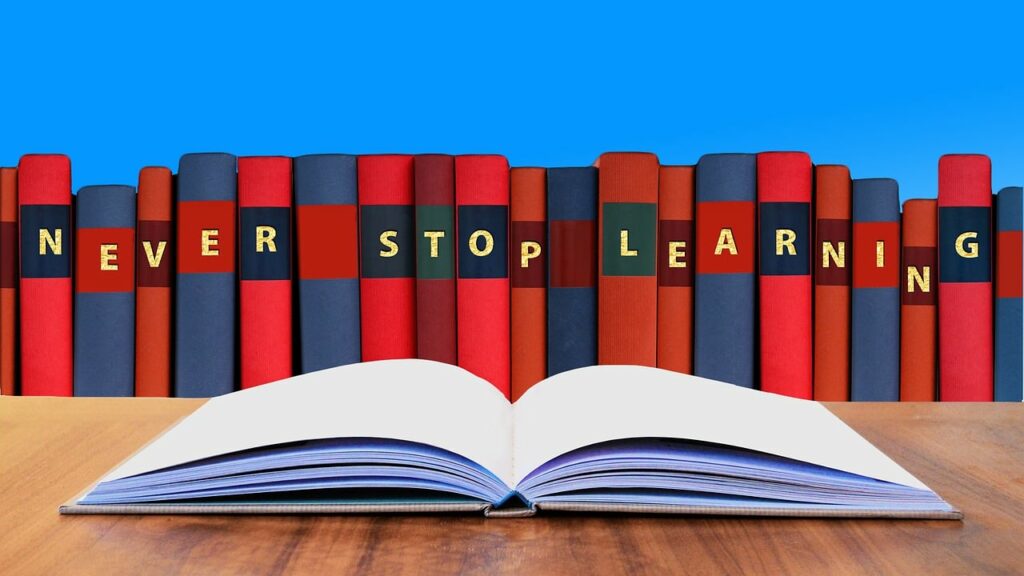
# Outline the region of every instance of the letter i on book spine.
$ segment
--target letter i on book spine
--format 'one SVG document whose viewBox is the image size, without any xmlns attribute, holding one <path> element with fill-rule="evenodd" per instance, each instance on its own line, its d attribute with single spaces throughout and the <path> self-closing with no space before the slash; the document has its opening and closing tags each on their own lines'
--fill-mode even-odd
<svg viewBox="0 0 1024 576">
<path fill-rule="evenodd" d="M 939 163 L 938 217 L 939 221 L 939 385 L 940 401 L 991 401 L 993 396 L 993 345 L 991 263 L 991 163 L 984 155 L 963 154 L 941 156 Z"/>
<path fill-rule="evenodd" d="M 498 155 L 466 155 L 455 158 L 456 186 L 456 226 L 459 243 L 457 255 L 457 325 L 458 365 L 488 381 L 506 396 L 510 397 L 510 293 L 508 256 L 509 169 L 507 159 Z"/>
<path fill-rule="evenodd" d="M 852 196 L 853 234 L 853 278 L 851 316 L 851 399 L 857 401 L 899 401 L 899 318 L 899 258 L 898 247 L 900 242 L 898 185 L 895 180 L 882 178 L 853 180 Z"/>
<path fill-rule="evenodd" d="M 937 328 L 936 306 L 937 298 L 937 208 L 935 200 L 913 199 L 904 202 L 902 232 L 903 245 L 902 255 L 900 334 L 900 401 L 934 401 L 936 388 Z"/>
<path fill-rule="evenodd" d="M 140 172 L 137 198 L 136 265 L 135 395 L 142 397 L 168 397 L 171 392 L 171 354 L 172 268 L 176 255 L 173 243 L 173 176 L 167 167 L 145 167 Z"/>
<path fill-rule="evenodd" d="M 416 218 L 416 278 L 417 353 L 420 358 L 457 365 L 455 259 L 455 217 L 454 213 L 455 181 L 454 159 L 451 155 L 430 154 L 415 156 L 414 163 Z"/>
<path fill-rule="evenodd" d="M 18 257 L 18 219 L 17 168 L 0 168 L 0 394 L 12 395 L 16 392 L 17 308 Z"/>
<path fill-rule="evenodd" d="M 814 305 L 814 399 L 820 401 L 849 401 L 850 280 L 851 232 L 851 185 L 849 168 L 839 165 L 820 165 L 815 167 L 815 251 L 812 257 L 815 272 Z"/>
<path fill-rule="evenodd" d="M 74 390 L 76 396 L 130 396 L 134 395 L 135 271 L 135 250 L 136 199 L 134 186 L 87 186 L 78 191 L 76 209 L 76 226 Z"/>
<path fill-rule="evenodd" d="M 606 153 L 599 158 L 599 190 L 600 272 L 598 290 L 598 364 L 623 364 L 657 366 L 657 291 L 656 252 L 659 164 L 656 155 L 645 153 Z"/>
<path fill-rule="evenodd" d="M 1022 370 L 1024 363 L 1024 344 L 1021 339 L 1024 328 L 1024 314 L 1022 310 L 1022 231 L 1022 187 L 1003 188 L 996 197 L 996 219 L 997 239 L 996 243 L 995 336 L 994 398 L 998 401 L 1011 401 L 1020 402 L 1024 393 Z"/>
<path fill-rule="evenodd" d="M 291 233 L 292 177 L 292 162 L 289 157 L 243 157 L 238 159 L 238 189 L 240 258 L 241 388 L 247 388 L 290 377 L 292 373 L 292 237 Z"/>
<path fill-rule="evenodd" d="M 20 303 L 21 394 L 26 395 L 70 396 L 73 392 L 71 240 L 71 170 L 69 158 L 61 155 L 25 155 L 19 163 L 18 179 L 21 258 Z"/>
<path fill-rule="evenodd" d="M 296 209 L 299 309 L 300 372 L 305 373 L 360 361 L 360 330 L 358 260 L 358 234 L 356 157 L 352 155 L 324 154 L 300 156 L 294 159 L 294 181 Z"/>
<path fill-rule="evenodd" d="M 546 170 L 542 168 L 512 168 L 510 176 L 510 201 L 511 237 L 509 258 L 510 264 L 511 299 L 511 401 L 516 401 L 527 389 L 546 378 L 547 349 L 546 319 L 546 253 L 547 249 L 546 226 Z"/>
<path fill-rule="evenodd" d="M 694 168 L 690 166 L 661 166 L 659 179 L 658 228 L 658 282 L 657 367 L 689 374 L 693 374 L 693 270 L 691 254 L 694 248 L 693 236 Z"/>
<path fill-rule="evenodd" d="M 810 207 L 812 180 L 812 168 L 809 156 L 801 152 L 766 152 L 757 155 L 760 256 L 760 332 L 761 390 L 807 399 L 812 397 L 812 316 L 810 265 Z"/>
</svg>

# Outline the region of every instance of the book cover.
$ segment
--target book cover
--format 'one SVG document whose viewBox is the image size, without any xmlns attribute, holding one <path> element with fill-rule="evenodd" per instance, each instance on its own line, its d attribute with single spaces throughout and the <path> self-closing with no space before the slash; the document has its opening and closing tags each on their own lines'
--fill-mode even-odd
<svg viewBox="0 0 1024 576">
<path fill-rule="evenodd" d="M 239 231 L 241 388 L 247 388 L 290 377 L 293 365 L 292 344 L 292 161 L 290 157 L 265 156 L 261 157 L 242 157 L 238 159 L 238 221 Z"/>
<path fill-rule="evenodd" d="M 358 157 L 357 166 L 361 268 L 360 283 L 361 347 L 362 361 L 402 358 L 417 357 L 416 326 L 416 288 L 415 269 L 414 174 L 413 157 L 409 155 L 367 155 Z"/>
<path fill-rule="evenodd" d="M 755 279 L 756 227 L 755 205 L 757 197 L 756 156 L 752 154 L 710 154 L 700 158 L 695 171 L 696 234 L 695 244 L 694 373 L 698 376 L 717 380 L 752 389 L 756 381 L 756 336 L 755 325 L 757 296 Z"/>
<path fill-rule="evenodd" d="M 135 395 L 142 397 L 166 397 L 171 395 L 172 353 L 172 313 L 173 291 L 172 272 L 176 255 L 173 236 L 174 185 L 172 172 L 166 167 L 145 167 L 140 171 L 137 196 L 136 251 Z"/>
<path fill-rule="evenodd" d="M 853 401 L 898 401 L 900 393 L 899 333 L 900 305 L 899 285 L 900 267 L 899 192 L 897 182 L 887 178 L 854 179 L 852 189 L 852 229 L 851 360 L 850 394 Z"/>
<path fill-rule="evenodd" d="M 455 158 L 457 254 L 457 331 L 458 365 L 490 382 L 508 398 L 510 394 L 510 291 L 508 256 L 509 166 L 505 157 L 498 155 L 464 155 Z"/>
<path fill-rule="evenodd" d="M 935 401 L 937 357 L 937 204 L 935 200 L 925 199 L 914 199 L 904 202 L 902 222 L 902 257 L 900 331 L 900 401 Z"/>
<path fill-rule="evenodd" d="M 0 168 L 0 394 L 13 396 L 17 391 L 17 315 L 19 267 L 18 262 L 18 213 L 17 168 Z"/>
<path fill-rule="evenodd" d="M 1024 378 L 1021 373 L 1024 362 L 1024 343 L 1021 338 L 1024 327 L 1024 314 L 1022 310 L 1022 245 L 1022 187 L 1010 187 L 1001 189 L 996 197 L 996 218 L 995 333 L 994 399 L 998 401 L 1022 401 L 1024 393 Z"/>
<path fill-rule="evenodd" d="M 992 246 L 991 241 L 991 163 L 987 156 L 973 154 L 942 155 L 939 162 L 938 218 L 939 266 L 938 312 L 939 316 L 939 398 L 943 401 L 991 401 L 993 396 Z"/>
<path fill-rule="evenodd" d="M 18 192 L 20 235 L 20 275 L 19 298 L 21 395 L 71 396 L 73 392 L 72 282 L 71 171 L 70 160 L 65 155 L 23 155 L 18 166 Z"/>
<path fill-rule="evenodd" d="M 769 152 L 757 154 L 757 178 L 759 241 L 759 313 L 761 390 L 802 398 L 812 398 L 812 300 L 810 270 L 810 208 L 812 181 L 812 168 L 809 156 L 802 152 Z"/>
<path fill-rule="evenodd" d="M 653 153 L 603 153 L 599 159 L 599 216 L 598 347 L 598 364 L 657 365 L 657 277 L 656 240 L 657 236 L 659 161 Z"/>
<path fill-rule="evenodd" d="M 849 360 L 850 332 L 851 181 L 848 167 L 840 165 L 817 165 L 815 169 L 815 250 L 812 255 L 814 271 L 814 347 L 813 364 L 814 376 L 813 389 L 814 399 L 820 401 L 845 401 L 850 399 Z"/>
<path fill-rule="evenodd" d="M 658 228 L 657 353 L 657 367 L 689 374 L 693 374 L 693 273 L 694 227 L 693 222 L 694 200 L 694 166 L 661 166 L 659 175 Z"/>
<path fill-rule="evenodd" d="M 297 156 L 293 161 L 298 271 L 298 317 L 299 373 L 306 373 L 361 361 L 360 320 L 359 239 L 357 201 L 357 159 L 355 155 L 333 154 Z"/>
<path fill-rule="evenodd" d="M 416 206 L 416 303 L 417 349 L 418 357 L 453 364 L 457 364 L 455 253 L 455 179 L 454 156 L 440 154 L 427 154 L 414 157 L 415 200 Z"/>
<path fill-rule="evenodd" d="M 511 401 L 515 401 L 533 385 L 543 380 L 547 374 L 547 329 L 546 286 L 547 262 L 546 205 L 546 170 L 542 168 L 512 168 L 510 172 L 510 200 L 511 238 L 509 255 L 511 292 L 511 365 Z"/>
<path fill-rule="evenodd" d="M 175 293 L 174 392 L 177 397 L 211 397 L 231 392 L 236 387 L 237 291 L 236 258 L 237 181 L 235 156 L 222 153 L 194 153 L 181 156 L 177 179 L 177 241 L 178 255 Z"/>
<path fill-rule="evenodd" d="M 547 313 L 547 375 L 551 376 L 569 370 L 597 364 L 597 240 L 596 236 L 598 169 L 593 167 L 567 167 L 547 169 L 548 267 Z"/>
<path fill-rule="evenodd" d="M 85 186 L 78 191 L 76 205 L 74 340 L 74 396 L 90 396 L 125 397 L 134 395 L 135 327 L 135 248 L 136 194 L 133 186 Z"/>
</svg>

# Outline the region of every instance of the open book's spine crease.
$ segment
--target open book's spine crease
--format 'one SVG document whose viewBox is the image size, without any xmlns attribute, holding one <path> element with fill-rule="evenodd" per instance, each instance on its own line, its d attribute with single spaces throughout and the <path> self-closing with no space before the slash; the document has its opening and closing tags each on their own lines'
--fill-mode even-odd
<svg viewBox="0 0 1024 576">
<path fill-rule="evenodd" d="M 900 400 L 913 402 L 932 401 L 936 400 L 937 353 L 937 202 L 931 199 L 912 199 L 904 203 L 902 219 L 902 256 L 900 286 L 901 301 L 900 322 Z"/>
<path fill-rule="evenodd" d="M 657 272 L 658 282 L 657 305 L 657 367 L 689 374 L 693 374 L 693 269 L 694 229 L 693 222 L 694 200 L 694 166 L 661 166 L 659 177 L 658 221 L 657 240 Z"/>
<path fill-rule="evenodd" d="M 510 172 L 510 229 L 509 260 L 511 292 L 510 311 L 510 343 L 511 347 L 510 370 L 511 401 L 516 401 L 526 390 L 546 377 L 547 352 L 546 305 L 547 264 L 546 201 L 546 170 L 542 168 L 512 168 Z"/>
<path fill-rule="evenodd" d="M 841 165 L 819 165 L 814 168 L 815 186 L 815 207 L 814 251 L 811 256 L 814 273 L 814 317 L 813 398 L 820 401 L 847 401 L 850 397 L 849 369 L 850 313 L 851 205 L 851 182 L 849 168 Z"/>
</svg>

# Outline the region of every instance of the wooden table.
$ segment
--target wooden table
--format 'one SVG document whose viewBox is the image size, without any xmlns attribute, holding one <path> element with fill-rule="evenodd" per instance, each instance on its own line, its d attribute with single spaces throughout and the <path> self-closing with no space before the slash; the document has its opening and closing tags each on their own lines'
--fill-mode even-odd
<svg viewBox="0 0 1024 576">
<path fill-rule="evenodd" d="M 196 408 L 202 401 L 179 399 L 66 399 L 1 397 L 0 406 L 0 574 L 317 573 L 522 573 L 526 574 L 715 573 L 907 574 L 1024 573 L 1024 404 L 829 404 L 833 411 L 967 515 L 963 521 L 748 519 L 709 517 L 540 516 L 530 519 L 488 519 L 464 516 L 337 516 L 201 517 L 59 516 L 56 508 L 171 423 Z"/>
</svg>

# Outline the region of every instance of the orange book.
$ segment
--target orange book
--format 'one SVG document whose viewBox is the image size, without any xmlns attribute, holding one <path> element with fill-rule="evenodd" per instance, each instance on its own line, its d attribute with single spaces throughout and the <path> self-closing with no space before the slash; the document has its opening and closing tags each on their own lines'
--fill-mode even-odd
<svg viewBox="0 0 1024 576">
<path fill-rule="evenodd" d="M 693 373 L 693 271 L 691 254 L 694 246 L 694 166 L 661 166 L 659 176 L 658 229 L 657 352 L 657 367 L 689 374 Z"/>
<path fill-rule="evenodd" d="M 851 236 L 851 182 L 849 168 L 839 165 L 820 165 L 815 168 L 815 250 L 813 255 L 814 281 L 814 378 L 813 391 L 814 399 L 820 401 L 847 401 L 850 394 L 850 290 L 851 280 L 849 263 Z"/>
<path fill-rule="evenodd" d="M 13 395 L 16 391 L 17 290 L 18 282 L 18 229 L 17 168 L 1 168 L 0 173 L 0 392 L 4 395 Z"/>
<path fill-rule="evenodd" d="M 162 167 L 145 167 L 140 171 L 137 198 L 137 218 L 136 335 L 135 396 L 169 397 L 171 390 L 171 333 L 172 271 L 175 258 L 172 233 L 173 197 L 173 181 L 170 169 Z"/>
<path fill-rule="evenodd" d="M 542 168 L 512 168 L 510 174 L 510 204 L 511 238 L 509 255 L 511 287 L 511 401 L 515 401 L 529 388 L 546 377 L 546 272 L 546 170 Z"/>
<path fill-rule="evenodd" d="M 937 204 L 936 200 L 915 199 L 905 202 L 903 212 L 903 232 L 901 294 L 900 377 L 900 401 L 934 401 L 936 389 L 937 341 Z"/>
</svg>

